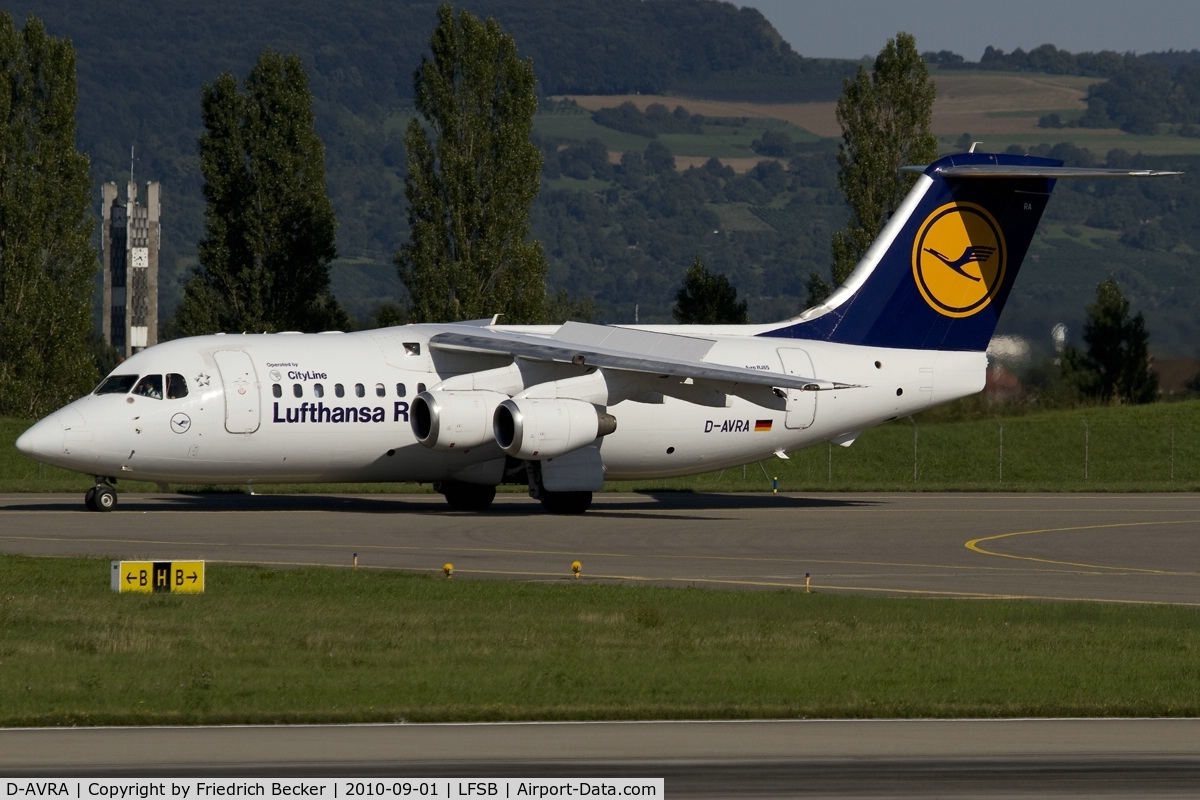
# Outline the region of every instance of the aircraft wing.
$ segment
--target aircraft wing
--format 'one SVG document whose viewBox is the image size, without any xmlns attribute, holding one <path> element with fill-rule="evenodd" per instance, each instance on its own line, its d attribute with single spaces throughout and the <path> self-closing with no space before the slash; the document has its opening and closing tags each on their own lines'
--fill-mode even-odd
<svg viewBox="0 0 1200 800">
<path fill-rule="evenodd" d="M 672 334 L 574 322 L 568 322 L 550 336 L 474 327 L 437 333 L 430 338 L 429 345 L 433 350 L 506 354 L 523 359 L 598 368 L 702 382 L 745 384 L 775 388 L 817 391 L 851 387 L 851 385 L 822 379 L 706 362 L 702 359 L 716 343 L 712 340 Z"/>
</svg>

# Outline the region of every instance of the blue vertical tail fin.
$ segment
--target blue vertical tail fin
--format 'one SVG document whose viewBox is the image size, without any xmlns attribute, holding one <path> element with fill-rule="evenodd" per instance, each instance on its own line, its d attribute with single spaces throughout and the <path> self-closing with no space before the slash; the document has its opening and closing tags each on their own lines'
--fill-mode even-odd
<svg viewBox="0 0 1200 800">
<path fill-rule="evenodd" d="M 822 304 L 762 335 L 862 345 L 918 349 L 983 351 L 988 345 L 1057 178 L 1071 176 L 1098 176 L 1109 171 L 1064 169 L 1058 160 L 1016 155 L 969 153 L 945 157 L 929 165 L 846 282 Z"/>
</svg>

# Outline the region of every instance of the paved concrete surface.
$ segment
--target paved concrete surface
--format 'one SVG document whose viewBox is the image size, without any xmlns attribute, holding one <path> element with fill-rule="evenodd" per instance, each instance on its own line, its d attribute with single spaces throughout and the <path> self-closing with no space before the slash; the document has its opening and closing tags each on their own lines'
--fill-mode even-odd
<svg viewBox="0 0 1200 800">
<path fill-rule="evenodd" d="M 350 566 L 356 553 L 361 567 L 435 572 L 452 561 L 457 579 L 571 580 L 570 562 L 583 562 L 582 580 L 760 589 L 928 596 L 1200 605 L 1200 495 L 893 494 L 719 495 L 669 493 L 601 495 L 584 517 L 551 517 L 522 495 L 502 495 L 488 514 L 450 513 L 436 496 L 123 495 L 117 512 L 85 512 L 81 497 L 61 495 L 0 495 L 0 552 L 134 559 L 196 559 L 281 565 L 316 564 Z M 1020 797 L 1053 796 L 1159 797 L 1200 795 L 1200 720 L 1010 720 L 1006 721 L 909 721 L 134 729 L 0 731 L 0 775 L 325 776 L 666 776 L 668 797 Z"/>
<path fill-rule="evenodd" d="M 123 495 L 117 512 L 86 512 L 79 497 L 63 495 L 0 495 L 0 552 L 46 555 L 87 555 L 131 559 L 196 559 L 247 563 L 350 565 L 357 553 L 360 567 L 436 571 L 450 561 L 459 579 L 567 580 L 573 560 L 582 562 L 582 579 L 741 588 L 804 588 L 807 574 L 811 590 L 901 595 L 1051 599 L 1200 605 L 1200 494 L 922 494 L 726 495 L 668 493 L 599 495 L 591 511 L 579 517 L 545 515 L 538 504 L 521 495 L 501 495 L 489 514 L 450 513 L 438 496 Z"/>
</svg>

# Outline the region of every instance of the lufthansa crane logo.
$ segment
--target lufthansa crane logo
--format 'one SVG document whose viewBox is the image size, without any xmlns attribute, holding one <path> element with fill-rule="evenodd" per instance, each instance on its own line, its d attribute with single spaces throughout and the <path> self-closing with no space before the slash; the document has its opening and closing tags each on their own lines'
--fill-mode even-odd
<svg viewBox="0 0 1200 800">
<path fill-rule="evenodd" d="M 943 315 L 957 318 L 968 317 L 987 307 L 1002 285 L 1006 268 L 1007 251 L 1000 227 L 989 212 L 975 203 L 948 203 L 934 211 L 923 223 L 915 241 L 912 258 L 914 279 L 922 296 L 931 307 Z"/>
</svg>

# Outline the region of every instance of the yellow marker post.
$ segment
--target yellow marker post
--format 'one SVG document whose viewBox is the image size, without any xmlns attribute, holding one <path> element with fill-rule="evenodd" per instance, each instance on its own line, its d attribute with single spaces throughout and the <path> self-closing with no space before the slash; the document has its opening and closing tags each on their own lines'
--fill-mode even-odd
<svg viewBox="0 0 1200 800">
<path fill-rule="evenodd" d="M 573 573 L 574 579 L 579 579 L 581 572 L 582 566 L 580 561 L 576 560 L 571 563 L 571 569 Z"/>
<path fill-rule="evenodd" d="M 443 571 L 447 580 L 452 579 L 453 571 L 453 564 L 449 562 L 443 565 Z"/>
<path fill-rule="evenodd" d="M 114 592 L 123 593 L 203 593 L 205 584 L 205 561 L 145 561 L 141 562 L 129 561 L 112 561 L 111 587 Z"/>
</svg>

